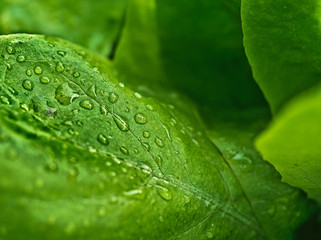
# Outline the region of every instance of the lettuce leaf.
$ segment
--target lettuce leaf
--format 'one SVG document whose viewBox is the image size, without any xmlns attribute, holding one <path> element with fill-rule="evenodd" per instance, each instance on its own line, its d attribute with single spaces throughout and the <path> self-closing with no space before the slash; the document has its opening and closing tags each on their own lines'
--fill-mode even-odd
<svg viewBox="0 0 321 240">
<path fill-rule="evenodd" d="M 313 208 L 301 192 L 283 184 L 271 185 L 270 191 L 280 192 L 278 196 L 287 196 L 285 205 L 290 204 L 293 211 L 277 206 L 277 215 L 272 215 L 264 205 L 257 204 L 256 196 L 245 191 L 234 169 L 207 136 L 199 117 L 189 105 L 164 103 L 152 97 L 135 92 L 118 81 L 111 64 L 103 58 L 71 43 L 51 37 L 32 35 L 9 35 L 0 37 L 0 96 L 1 101 L 0 116 L 1 135 L 0 148 L 0 202 L 2 211 L 0 215 L 1 237 L 8 239 L 64 239 L 204 239 L 212 238 L 227 239 L 281 239 L 290 237 L 292 229 L 305 220 Z M 291 225 L 274 224 L 275 219 Z M 271 178 L 278 182 L 278 177 L 271 171 Z"/>
</svg>

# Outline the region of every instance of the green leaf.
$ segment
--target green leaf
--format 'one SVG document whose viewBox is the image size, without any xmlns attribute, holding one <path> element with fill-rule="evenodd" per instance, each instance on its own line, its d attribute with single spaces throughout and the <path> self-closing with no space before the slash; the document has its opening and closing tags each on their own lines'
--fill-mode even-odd
<svg viewBox="0 0 321 240">
<path fill-rule="evenodd" d="M 264 105 L 265 102 L 261 92 L 251 77 L 251 71 L 244 53 L 239 9 L 240 1 L 227 1 L 197 0 L 187 1 L 183 4 L 167 0 L 153 1 L 133 0 L 129 5 L 124 30 L 115 57 L 116 66 L 123 74 L 127 74 L 131 77 L 143 78 L 152 85 L 156 82 L 172 86 L 185 93 L 198 103 L 203 108 L 207 108 L 221 110 L 226 108 L 233 109 L 245 108 L 251 106 Z"/>
<path fill-rule="evenodd" d="M 146 97 L 126 87 L 115 78 L 114 71 L 106 60 L 80 47 L 59 39 L 34 35 L 0 36 L 0 126 L 1 131 L 0 152 L 0 230 L 1 238 L 12 239 L 64 239 L 203 239 L 211 238 L 226 239 L 280 239 L 275 233 L 282 232 L 281 236 L 288 236 L 289 231 L 305 219 L 310 210 L 309 204 L 298 191 L 289 188 L 289 202 L 294 211 L 283 208 L 278 209 L 279 222 L 290 223 L 285 230 L 281 224 L 270 227 L 276 219 L 258 207 L 253 208 L 252 203 L 238 178 L 224 157 L 207 137 L 203 127 L 189 105 L 185 107 L 190 113 L 185 114 L 180 106 L 165 104 L 151 97 Z"/>
<path fill-rule="evenodd" d="M 237 177 L 248 199 L 250 199 L 252 207 L 256 213 L 257 217 L 266 230 L 271 233 L 271 239 L 293 239 L 292 236 L 298 225 L 291 221 L 290 226 L 288 221 L 284 221 L 284 219 L 291 219 L 291 215 L 295 215 L 298 208 L 295 203 L 299 195 L 303 200 L 304 196 L 300 190 L 289 187 L 290 186 L 280 181 L 280 176 L 270 164 L 262 159 L 260 155 L 256 150 L 253 143 L 255 137 L 265 126 L 269 118 L 267 112 L 258 110 L 245 113 L 241 116 L 238 114 L 229 118 L 229 120 L 217 118 L 209 134 L 212 140 L 220 150 Z"/>
<path fill-rule="evenodd" d="M 320 69 L 321 59 L 321 48 L 319 43 L 321 38 L 320 23 L 320 5 L 318 0 L 299 1 L 285 0 L 280 1 L 266 0 L 242 0 L 242 21 L 244 36 L 244 42 L 246 53 L 253 71 L 254 78 L 260 86 L 270 104 L 272 111 L 275 112 L 289 99 L 304 90 L 312 86 L 320 81 L 321 73 Z"/>
<path fill-rule="evenodd" d="M 115 1 L 109 0 L 102 1 L 98 0 L 85 1 L 73 0 L 66 1 L 62 0 L 48 0 L 44 1 L 38 0 L 32 0 L 28 1 L 22 0 L 2 0 L 0 7 L 0 34 L 20 33 L 45 34 L 63 38 L 73 42 L 77 43 L 105 56 L 111 52 L 114 43 L 120 30 L 122 19 L 124 15 L 127 0 L 119 0 Z"/>
<path fill-rule="evenodd" d="M 319 140 L 321 128 L 320 129 L 321 113 L 321 88 L 318 86 L 301 94 L 285 105 L 268 128 L 259 136 L 256 143 L 257 147 L 263 155 L 265 159 L 272 163 L 281 174 L 283 180 L 293 186 L 300 187 L 309 194 L 307 195 L 321 203 L 321 175 L 320 177 L 321 165 L 320 159 L 321 153 L 321 145 Z"/>
</svg>

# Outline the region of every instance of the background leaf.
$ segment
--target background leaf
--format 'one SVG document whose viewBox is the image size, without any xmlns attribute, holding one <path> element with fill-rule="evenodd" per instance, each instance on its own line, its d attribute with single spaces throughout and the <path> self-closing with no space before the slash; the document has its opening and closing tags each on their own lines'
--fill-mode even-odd
<svg viewBox="0 0 321 240">
<path fill-rule="evenodd" d="M 257 139 L 257 147 L 263 155 L 265 159 L 272 163 L 281 174 L 283 180 L 293 186 L 299 187 L 308 193 L 309 197 L 313 198 L 321 203 L 321 179 L 320 175 L 321 165 L 320 158 L 321 154 L 320 149 L 321 144 L 319 138 L 321 114 L 320 110 L 321 102 L 321 92 L 320 85 L 297 96 L 282 109 L 272 123 L 269 128 L 264 131 Z"/>
<path fill-rule="evenodd" d="M 188 1 L 183 4 L 167 0 L 157 1 L 151 5 L 151 1 L 147 3 L 146 1 L 135 0 L 129 5 L 127 19 L 119 46 L 116 51 L 115 58 L 116 66 L 124 73 L 132 74 L 134 71 L 134 76 L 144 77 L 146 84 L 157 82 L 167 86 L 173 86 L 178 90 L 185 93 L 198 103 L 201 109 L 221 110 L 226 109 L 244 109 L 248 107 L 264 105 L 265 101 L 259 89 L 252 80 L 251 73 L 243 48 L 241 26 L 239 10 L 240 1 L 211 1 L 207 0 L 197 1 Z"/>
<path fill-rule="evenodd" d="M 254 77 L 260 86 L 264 94 L 270 105 L 273 112 L 279 110 L 284 103 L 296 94 L 318 83 L 320 79 L 321 48 L 319 43 L 321 38 L 320 24 L 319 20 L 320 10 L 320 4 L 317 0 L 299 1 L 284 0 L 276 2 L 271 0 L 266 1 L 246 0 L 242 0 L 242 21 L 244 36 L 244 42 L 246 53 L 252 68 Z"/>
<path fill-rule="evenodd" d="M 46 1 L 36 0 L 2 0 L 0 8 L 0 34 L 21 33 L 44 34 L 63 38 L 79 44 L 105 56 L 111 52 L 114 43 L 121 28 L 121 24 L 124 14 L 127 0 L 116 0 L 118 1 L 106 0 L 102 1 L 98 0 L 71 0 L 67 1 L 61 0 L 50 0 Z"/>
</svg>

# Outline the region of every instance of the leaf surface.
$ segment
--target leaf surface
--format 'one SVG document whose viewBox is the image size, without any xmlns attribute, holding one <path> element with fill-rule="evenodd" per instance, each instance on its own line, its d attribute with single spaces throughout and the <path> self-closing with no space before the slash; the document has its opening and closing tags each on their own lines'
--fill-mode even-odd
<svg viewBox="0 0 321 240">
<path fill-rule="evenodd" d="M 314 85 L 320 81 L 321 73 L 320 69 L 321 57 L 321 48 L 319 43 L 321 38 L 320 23 L 320 4 L 318 0 L 298 1 L 284 0 L 276 2 L 272 0 L 242 0 L 242 22 L 243 28 L 245 49 L 253 72 L 254 77 L 260 86 L 274 113 L 276 112 L 291 98 L 302 91 Z"/>
<path fill-rule="evenodd" d="M 274 217 L 253 206 L 234 171 L 221 153 L 207 137 L 202 124 L 188 105 L 189 113 L 185 114 L 181 107 L 167 104 L 133 91 L 115 78 L 112 67 L 105 59 L 71 43 L 51 37 L 32 35 L 9 35 L 0 37 L 0 85 L 1 113 L 0 173 L 1 235 L 7 239 L 36 239 L 45 236 L 49 239 L 204 239 L 211 238 L 228 239 L 276 239 L 276 232 L 287 231 L 282 228 L 265 226 L 269 222 L 274 221 Z M 296 212 L 280 209 L 280 221 L 289 222 L 295 226 L 305 219 L 310 207 L 299 192 L 289 187 L 291 203 Z"/>
<path fill-rule="evenodd" d="M 272 163 L 281 174 L 283 180 L 291 185 L 301 188 L 308 193 L 309 197 L 313 198 L 321 203 L 321 180 L 320 173 L 321 167 L 320 156 L 321 156 L 319 135 L 321 114 L 320 108 L 321 100 L 320 96 L 321 90 L 320 85 L 312 89 L 301 94 L 288 103 L 278 114 L 270 125 L 258 138 L 256 143 L 257 147 L 263 155 L 265 159 Z"/>
</svg>

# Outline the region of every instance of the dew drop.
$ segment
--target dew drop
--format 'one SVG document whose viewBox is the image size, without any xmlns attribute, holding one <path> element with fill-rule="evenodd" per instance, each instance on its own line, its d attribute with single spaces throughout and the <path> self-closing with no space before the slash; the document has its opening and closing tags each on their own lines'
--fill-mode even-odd
<svg viewBox="0 0 321 240">
<path fill-rule="evenodd" d="M 134 93 L 135 97 L 136 97 L 140 99 L 142 98 L 142 95 L 140 93 L 136 92 Z"/>
<path fill-rule="evenodd" d="M 156 188 L 157 186 L 157 190 L 159 194 L 164 200 L 169 201 L 172 199 L 172 194 L 170 190 L 162 186 L 157 185 Z"/>
<path fill-rule="evenodd" d="M 34 69 L 35 74 L 40 75 L 44 72 L 43 71 L 41 67 L 40 66 L 36 66 Z"/>
<path fill-rule="evenodd" d="M 40 82 L 44 84 L 46 84 L 50 83 L 50 79 L 49 78 L 45 76 L 41 76 L 40 78 Z"/>
<path fill-rule="evenodd" d="M 34 87 L 34 83 L 30 80 L 24 80 L 22 84 L 23 88 L 29 91 L 32 91 Z"/>
<path fill-rule="evenodd" d="M 12 65 L 9 63 L 6 64 L 8 70 L 12 70 Z"/>
<path fill-rule="evenodd" d="M 163 162 L 163 158 L 162 157 L 158 155 L 155 159 L 157 164 L 159 165 L 157 166 L 162 166 Z"/>
<path fill-rule="evenodd" d="M 64 71 L 65 69 L 64 65 L 60 62 L 57 62 L 56 66 L 55 70 L 56 68 L 56 71 L 60 73 Z"/>
<path fill-rule="evenodd" d="M 141 124 L 145 124 L 147 122 L 147 118 L 145 114 L 141 113 L 137 113 L 135 116 L 135 119 L 136 123 Z"/>
<path fill-rule="evenodd" d="M 32 72 L 29 68 L 27 71 L 26 69 L 26 75 L 30 77 L 31 75 L 32 77 Z"/>
<path fill-rule="evenodd" d="M 212 239 L 214 237 L 214 233 L 212 231 L 208 231 L 206 234 L 206 235 L 208 239 Z"/>
<path fill-rule="evenodd" d="M 121 83 L 120 81 L 119 86 L 123 88 L 124 87 L 125 87 L 124 83 Z"/>
<path fill-rule="evenodd" d="M 0 96 L 0 99 L 1 103 L 9 105 L 11 104 L 9 100 L 6 96 Z"/>
<path fill-rule="evenodd" d="M 7 53 L 10 54 L 14 54 L 15 52 L 15 48 L 11 46 L 7 46 L 6 49 Z"/>
<path fill-rule="evenodd" d="M 45 170 L 49 172 L 57 172 L 58 170 L 58 166 L 55 162 L 51 162 L 49 163 L 45 166 Z"/>
<path fill-rule="evenodd" d="M 75 167 L 73 167 L 73 168 L 69 170 L 69 176 L 72 177 L 77 177 L 79 173 L 78 169 Z"/>
<path fill-rule="evenodd" d="M 92 110 L 94 106 L 92 102 L 88 100 L 84 100 L 82 101 L 81 101 L 79 105 L 83 108 L 88 110 Z"/>
<path fill-rule="evenodd" d="M 101 134 L 98 134 L 97 138 L 98 142 L 99 142 L 103 145 L 107 146 L 109 143 L 109 142 L 108 138 L 104 135 L 100 133 Z"/>
<path fill-rule="evenodd" d="M 150 145 L 147 143 L 142 143 L 143 148 L 147 151 L 150 151 Z"/>
<path fill-rule="evenodd" d="M 65 83 L 57 87 L 55 94 L 55 97 L 56 99 L 60 104 L 65 106 L 71 104 L 75 99 L 79 97 L 79 95 L 74 93 L 74 90 L 69 87 L 68 83 Z"/>
<path fill-rule="evenodd" d="M 153 111 L 153 107 L 150 105 L 146 105 L 146 108 L 151 111 Z"/>
<path fill-rule="evenodd" d="M 118 115 L 114 113 L 113 117 L 114 121 L 119 129 L 122 131 L 127 131 L 129 130 L 129 126 L 127 122 L 121 117 Z"/>
<path fill-rule="evenodd" d="M 91 85 L 87 91 L 87 93 L 90 97 L 95 98 L 97 97 L 96 88 L 96 86 L 95 85 Z"/>
<path fill-rule="evenodd" d="M 126 147 L 122 146 L 121 148 L 120 146 L 120 151 L 125 155 L 129 155 L 129 153 Z"/>
<path fill-rule="evenodd" d="M 105 106 L 100 106 L 100 113 L 103 115 L 107 115 L 108 111 Z"/>
<path fill-rule="evenodd" d="M 59 50 L 59 51 L 56 52 L 61 56 L 65 56 L 66 54 L 66 52 L 64 51 Z"/>
<path fill-rule="evenodd" d="M 29 111 L 29 108 L 27 104 L 23 103 L 21 103 L 20 106 L 20 108 L 26 111 Z"/>
<path fill-rule="evenodd" d="M 22 55 L 19 55 L 16 60 L 18 61 L 16 62 L 22 63 L 26 61 L 26 57 Z"/>
<path fill-rule="evenodd" d="M 163 148 L 164 147 L 164 143 L 163 140 L 158 137 L 155 138 L 155 142 L 159 147 Z"/>
<path fill-rule="evenodd" d="M 74 72 L 73 75 L 76 79 L 77 78 L 81 75 L 77 72 Z"/>
<path fill-rule="evenodd" d="M 108 98 L 109 102 L 114 103 L 118 100 L 119 96 L 115 93 L 114 92 L 110 92 Z"/>
<path fill-rule="evenodd" d="M 148 131 L 144 131 L 143 133 L 143 137 L 148 138 L 150 137 L 150 133 Z"/>
</svg>

